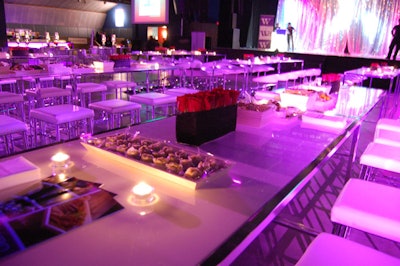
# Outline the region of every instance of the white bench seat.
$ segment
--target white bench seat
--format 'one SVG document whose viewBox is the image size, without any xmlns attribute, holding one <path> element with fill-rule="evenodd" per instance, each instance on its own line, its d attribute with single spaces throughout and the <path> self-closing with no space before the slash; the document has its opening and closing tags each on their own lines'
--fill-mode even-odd
<svg viewBox="0 0 400 266">
<path fill-rule="evenodd" d="M 140 123 L 141 119 L 140 118 L 140 114 L 141 104 L 119 99 L 114 99 L 110 100 L 100 101 L 89 104 L 89 108 L 98 111 L 105 112 L 108 116 L 108 128 L 115 128 L 115 116 L 119 116 L 118 122 L 118 126 L 122 125 L 121 124 L 121 114 L 129 112 L 131 121 L 132 124 L 136 123 Z"/>
<path fill-rule="evenodd" d="M 28 128 L 26 123 L 15 118 L 4 115 L 0 115 L 0 135 L 3 139 L 4 144 L 5 148 L 6 154 L 10 154 L 10 151 L 14 150 L 14 142 L 12 136 L 14 134 L 21 134 L 23 143 L 23 149 L 26 149 L 27 145 L 27 134 Z"/>
<path fill-rule="evenodd" d="M 303 255 L 297 263 L 296 266 L 317 266 L 321 265 L 328 266 L 354 266 L 358 265 L 379 266 L 383 265 L 388 266 L 393 266 L 400 265 L 400 259 L 394 257 L 379 251 L 352 241 L 333 235 L 326 233 L 321 233 L 310 244 Z"/>
<path fill-rule="evenodd" d="M 331 221 L 337 224 L 353 228 L 398 242 L 400 242 L 400 213 L 399 209 L 400 197 L 400 189 L 386 185 L 355 178 L 350 178 L 340 193 L 331 210 Z"/>
<path fill-rule="evenodd" d="M 34 130 L 35 142 L 37 137 L 37 127 L 44 133 L 47 125 L 54 125 L 55 127 L 56 141 L 60 141 L 60 127 L 64 125 L 68 127 L 68 138 L 70 139 L 73 135 L 74 131 L 75 130 L 70 130 L 72 123 L 79 122 L 83 122 L 86 126 L 85 132 L 93 133 L 93 127 L 94 111 L 91 109 L 79 106 L 68 104 L 58 105 L 53 106 L 34 109 L 30 111 L 30 117 Z M 76 133 L 74 135 L 78 135 Z"/>
<path fill-rule="evenodd" d="M 169 95 L 161 93 L 154 92 L 150 92 L 148 93 L 142 93 L 134 95 L 131 95 L 129 98 L 130 101 L 138 103 L 146 106 L 146 114 L 149 112 L 147 108 L 151 108 L 151 118 L 154 119 L 155 117 L 155 110 L 157 107 L 161 107 L 165 113 L 162 114 L 167 115 L 168 113 L 168 109 L 171 109 L 171 114 L 175 114 L 176 108 L 176 104 L 177 98 L 173 95 Z"/>
</svg>

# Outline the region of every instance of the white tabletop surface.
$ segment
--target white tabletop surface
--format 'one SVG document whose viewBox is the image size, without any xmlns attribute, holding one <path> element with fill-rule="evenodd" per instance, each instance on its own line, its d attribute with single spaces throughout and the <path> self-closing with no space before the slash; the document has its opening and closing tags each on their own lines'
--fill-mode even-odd
<svg viewBox="0 0 400 266">
<path fill-rule="evenodd" d="M 289 119 L 276 118 L 263 128 L 256 128 L 237 125 L 236 131 L 202 145 L 201 149 L 227 159 L 234 163 L 227 174 L 211 181 L 198 190 L 187 189 L 171 182 L 158 179 L 154 176 L 107 159 L 87 151 L 77 140 L 28 152 L 21 155 L 41 168 L 43 178 L 50 175 L 50 157 L 60 150 L 67 153 L 75 164 L 72 173 L 75 177 L 104 184 L 102 188 L 117 194 L 115 199 L 124 206 L 124 209 L 64 234 L 53 238 L 1 259 L 0 264 L 7 265 L 198 265 L 215 253 L 226 254 L 221 245 L 236 245 L 232 239 L 244 240 L 234 232 L 244 232 L 253 225 L 260 210 L 265 210 L 267 217 L 271 216 L 277 203 L 292 190 L 294 185 L 303 180 L 303 171 L 338 138 L 347 134 L 325 132 L 323 128 L 312 129 L 302 126 L 301 120 L 296 117 Z M 332 114 L 348 115 L 348 125 L 354 125 L 361 116 L 374 105 L 381 91 L 363 88 L 355 88 L 344 92 L 339 98 L 347 101 L 358 97 L 358 107 L 339 104 Z M 153 187 L 160 200 L 149 210 L 147 215 L 140 215 L 141 209 L 130 204 L 131 188 L 140 181 L 145 181 Z M 129 130 L 139 130 L 141 135 L 153 138 L 175 141 L 175 116 L 165 119 L 135 126 Z"/>
</svg>

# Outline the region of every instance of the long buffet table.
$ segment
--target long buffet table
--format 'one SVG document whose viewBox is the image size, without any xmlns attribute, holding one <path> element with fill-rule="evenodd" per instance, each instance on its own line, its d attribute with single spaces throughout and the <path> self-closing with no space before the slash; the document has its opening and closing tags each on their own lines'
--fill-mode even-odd
<svg viewBox="0 0 400 266">
<path fill-rule="evenodd" d="M 209 152 L 233 163 L 226 174 L 213 178 L 203 186 L 195 190 L 189 189 L 169 181 L 163 180 L 150 173 L 110 160 L 84 148 L 78 140 L 26 152 L 21 155 L 40 167 L 42 177 L 50 176 L 51 172 L 49 165 L 51 156 L 60 151 L 69 154 L 74 164 L 70 175 L 84 180 L 103 184 L 101 188 L 116 194 L 115 199 L 122 205 L 123 209 L 59 236 L 50 239 L 0 259 L 1 265 L 70 265 L 74 264 L 87 265 L 167 265 L 228 264 L 278 215 L 280 211 L 312 177 L 316 170 L 347 140 L 352 140 L 353 151 L 356 143 L 359 126 L 366 115 L 385 95 L 382 90 L 360 87 L 341 89 L 336 109 L 329 113 L 344 119 L 346 125 L 337 131 L 316 125 L 306 125 L 299 117 L 285 118 L 273 117 L 268 125 L 262 128 L 257 128 L 238 124 L 235 131 L 200 146 L 200 151 Z M 116 132 L 140 131 L 140 135 L 157 139 L 175 142 L 175 116 L 164 119 L 139 125 Z M 132 187 L 140 181 L 144 181 L 153 187 L 158 199 L 151 207 L 144 210 L 130 201 Z M 180 145 L 184 149 L 193 149 L 185 145 Z M 117 133 L 109 131 L 106 135 Z"/>
</svg>

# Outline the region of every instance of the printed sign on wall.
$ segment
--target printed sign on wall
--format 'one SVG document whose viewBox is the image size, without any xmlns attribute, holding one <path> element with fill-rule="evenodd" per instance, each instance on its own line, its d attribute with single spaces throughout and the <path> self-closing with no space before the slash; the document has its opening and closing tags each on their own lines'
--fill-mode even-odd
<svg viewBox="0 0 400 266">
<path fill-rule="evenodd" d="M 274 26 L 275 16 L 271 15 L 260 15 L 259 37 L 258 40 L 258 48 L 263 49 L 269 49 L 271 46 L 271 42 L 272 34 Z"/>
</svg>

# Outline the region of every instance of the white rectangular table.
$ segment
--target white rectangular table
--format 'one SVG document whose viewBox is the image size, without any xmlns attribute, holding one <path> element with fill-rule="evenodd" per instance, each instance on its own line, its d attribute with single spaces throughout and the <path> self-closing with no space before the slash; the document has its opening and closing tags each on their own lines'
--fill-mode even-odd
<svg viewBox="0 0 400 266">
<path fill-rule="evenodd" d="M 30 264 L 69 265 L 78 263 L 84 265 L 154 265 L 158 264 L 175 265 L 229 265 L 276 216 L 311 178 L 317 169 L 327 162 L 334 152 L 349 138 L 357 139 L 360 122 L 368 112 L 382 97 L 379 91 L 366 88 L 357 88 L 348 95 L 359 99 L 361 94 L 368 97 L 358 109 L 346 109 L 341 107 L 335 110 L 336 114 L 345 116 L 349 121 L 341 133 L 324 132 L 322 128 L 316 129 L 303 128 L 300 120 L 296 117 L 291 120 L 282 120 L 259 129 L 238 125 L 235 131 L 213 141 L 203 144 L 199 149 L 234 162 L 228 173 L 209 182 L 207 186 L 197 190 L 188 190 L 174 183 L 160 180 L 153 175 L 101 157 L 89 152 L 77 141 L 68 142 L 24 153 L 23 156 L 40 167 L 44 177 L 52 172 L 49 166 L 51 156 L 60 151 L 67 153 L 75 165 L 70 174 L 75 177 L 103 184 L 102 188 L 117 194 L 116 199 L 124 209 L 64 234 L 43 242 L 14 255 L 3 258 L 1 262 L 7 265 Z M 131 132 L 140 131 L 141 135 L 157 139 L 175 142 L 175 116 L 134 126 Z M 132 186 L 143 180 L 152 186 L 159 200 L 146 211 L 130 202 Z M 186 145 L 177 145 L 182 148 L 191 148 Z M 126 128 L 118 132 L 126 132 Z M 288 126 L 281 126 L 286 122 Z"/>
</svg>

